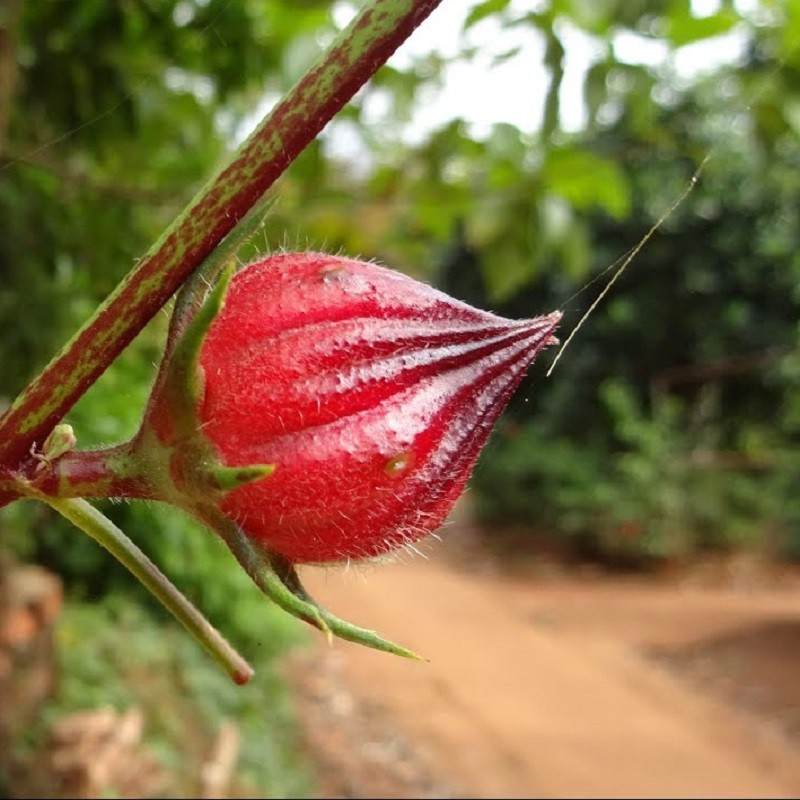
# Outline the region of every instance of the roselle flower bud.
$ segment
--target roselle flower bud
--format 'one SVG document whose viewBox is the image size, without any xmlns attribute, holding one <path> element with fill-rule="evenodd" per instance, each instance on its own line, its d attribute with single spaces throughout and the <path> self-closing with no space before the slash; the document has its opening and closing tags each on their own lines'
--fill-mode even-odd
<svg viewBox="0 0 800 800">
<path fill-rule="evenodd" d="M 225 514 L 237 521 L 246 534 L 294 563 L 346 561 L 371 557 L 416 541 L 437 528 L 452 509 L 497 418 L 537 353 L 551 341 L 560 313 L 525 321 L 510 321 L 470 307 L 404 275 L 372 264 L 315 253 L 277 255 L 252 264 L 233 277 L 223 308 L 208 330 L 200 355 L 204 391 L 197 410 L 198 426 L 228 468 L 267 463 L 276 465 L 273 476 L 231 490 L 220 503 Z"/>
<path fill-rule="evenodd" d="M 141 429 L 127 450 L 140 495 L 177 504 L 217 531 L 258 586 L 285 610 L 330 634 L 405 656 L 413 653 L 331 615 L 308 596 L 296 575 L 295 564 L 340 562 L 372 557 L 415 542 L 438 527 L 454 505 L 493 426 L 528 367 L 543 348 L 552 343 L 561 313 L 515 322 L 473 308 L 404 275 L 373 264 L 317 253 L 297 253 L 268 256 L 233 275 L 228 269 L 204 301 L 197 307 L 199 278 L 187 284 L 178 299 L 164 360 Z"/>
</svg>

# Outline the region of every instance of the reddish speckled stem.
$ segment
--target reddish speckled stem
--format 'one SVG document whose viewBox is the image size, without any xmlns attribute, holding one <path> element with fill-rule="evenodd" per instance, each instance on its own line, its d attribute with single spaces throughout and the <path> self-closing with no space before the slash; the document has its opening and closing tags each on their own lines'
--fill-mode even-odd
<svg viewBox="0 0 800 800">
<path fill-rule="evenodd" d="M 437 5 L 441 0 L 372 0 L 333 44 L 325 56 L 294 86 L 242 146 L 230 164 L 194 197 L 180 215 L 83 327 L 28 386 L 0 420 L 0 472 L 24 465 L 32 441 L 41 441 L 149 321 L 190 274 L 328 122 Z M 9 499 L 0 492 L 0 505 Z"/>
<path fill-rule="evenodd" d="M 18 476 L 39 493 L 50 498 L 98 498 L 115 497 L 135 499 L 155 499 L 149 482 L 146 477 L 148 469 L 142 470 L 135 451 L 136 442 L 134 440 L 110 448 L 87 451 L 71 451 L 46 467 L 39 464 L 27 466 Z"/>
</svg>

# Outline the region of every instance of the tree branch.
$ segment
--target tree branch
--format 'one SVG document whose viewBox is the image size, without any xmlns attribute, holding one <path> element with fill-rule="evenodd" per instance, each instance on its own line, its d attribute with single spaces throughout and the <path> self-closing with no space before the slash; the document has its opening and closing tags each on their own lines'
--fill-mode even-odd
<svg viewBox="0 0 800 800">
<path fill-rule="evenodd" d="M 0 10 L 0 151 L 2 150 L 6 137 L 11 117 L 11 110 L 18 76 L 17 47 L 16 37 L 22 6 L 22 0 L 6 0 L 4 9 Z"/>
<path fill-rule="evenodd" d="M 650 379 L 650 389 L 653 396 L 664 394 L 674 385 L 689 383 L 703 383 L 734 375 L 746 374 L 773 363 L 791 352 L 791 348 L 773 347 L 763 351 L 727 356 L 708 362 L 675 366 L 662 370 Z"/>
<path fill-rule="evenodd" d="M 49 157 L 35 148 L 29 154 L 11 145 L 6 145 L 5 150 L 0 146 L 0 169 L 19 164 L 48 172 L 60 180 L 67 200 L 86 190 L 119 202 L 155 205 L 171 205 L 178 208 L 182 200 L 182 195 L 175 187 L 163 188 L 151 188 L 123 183 L 116 179 L 100 179 L 93 176 L 84 169 L 77 168 L 66 161 L 59 161 Z"/>
</svg>

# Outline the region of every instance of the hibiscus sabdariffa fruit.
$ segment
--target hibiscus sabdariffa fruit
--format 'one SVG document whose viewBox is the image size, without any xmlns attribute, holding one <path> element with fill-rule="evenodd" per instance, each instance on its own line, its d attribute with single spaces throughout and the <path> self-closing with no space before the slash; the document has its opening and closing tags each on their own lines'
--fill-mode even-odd
<svg viewBox="0 0 800 800">
<path fill-rule="evenodd" d="M 480 451 L 509 398 L 540 350 L 553 342 L 560 313 L 516 322 L 470 307 L 418 281 L 375 264 L 318 253 L 288 253 L 267 257 L 220 279 L 205 301 L 194 308 L 184 302 L 185 323 L 175 325 L 139 438 L 139 452 L 169 489 L 164 499 L 180 504 L 220 532 L 258 584 L 288 610 L 333 633 L 407 655 L 406 651 L 332 617 L 316 605 L 303 590 L 294 570 L 295 564 L 344 562 L 371 558 L 415 542 L 440 526 L 458 498 Z"/>
</svg>

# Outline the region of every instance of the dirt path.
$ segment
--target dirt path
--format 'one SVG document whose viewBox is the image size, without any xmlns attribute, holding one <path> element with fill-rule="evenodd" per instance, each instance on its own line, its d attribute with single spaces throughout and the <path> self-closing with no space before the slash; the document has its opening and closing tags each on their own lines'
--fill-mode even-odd
<svg viewBox="0 0 800 800">
<path fill-rule="evenodd" d="M 369 719 L 353 723 L 354 731 L 375 724 L 393 726 L 381 756 L 371 758 L 378 776 L 383 762 L 403 760 L 411 777 L 405 786 L 380 787 L 386 796 L 463 796 L 788 797 L 800 795 L 800 758 L 787 726 L 800 721 L 800 589 L 733 591 L 654 586 L 641 583 L 513 580 L 464 573 L 439 560 L 417 559 L 409 563 L 340 572 L 307 571 L 306 584 L 327 607 L 346 618 L 378 630 L 427 656 L 428 663 L 412 663 L 339 642 L 332 653 L 321 649 L 317 678 L 334 663 L 345 701 L 370 709 Z M 737 694 L 726 695 L 718 677 L 755 666 L 748 659 L 729 661 L 739 636 L 755 643 L 771 673 L 784 676 L 777 702 L 753 675 L 742 679 L 756 682 L 756 708 L 737 707 Z M 778 630 L 791 653 L 768 654 L 758 632 Z M 318 724 L 328 731 L 315 746 L 327 748 L 336 724 Z M 340 743 L 350 758 L 359 758 L 352 741 Z M 325 769 L 331 769 L 336 759 L 329 754 Z M 349 795 L 362 796 L 354 785 Z"/>
</svg>

